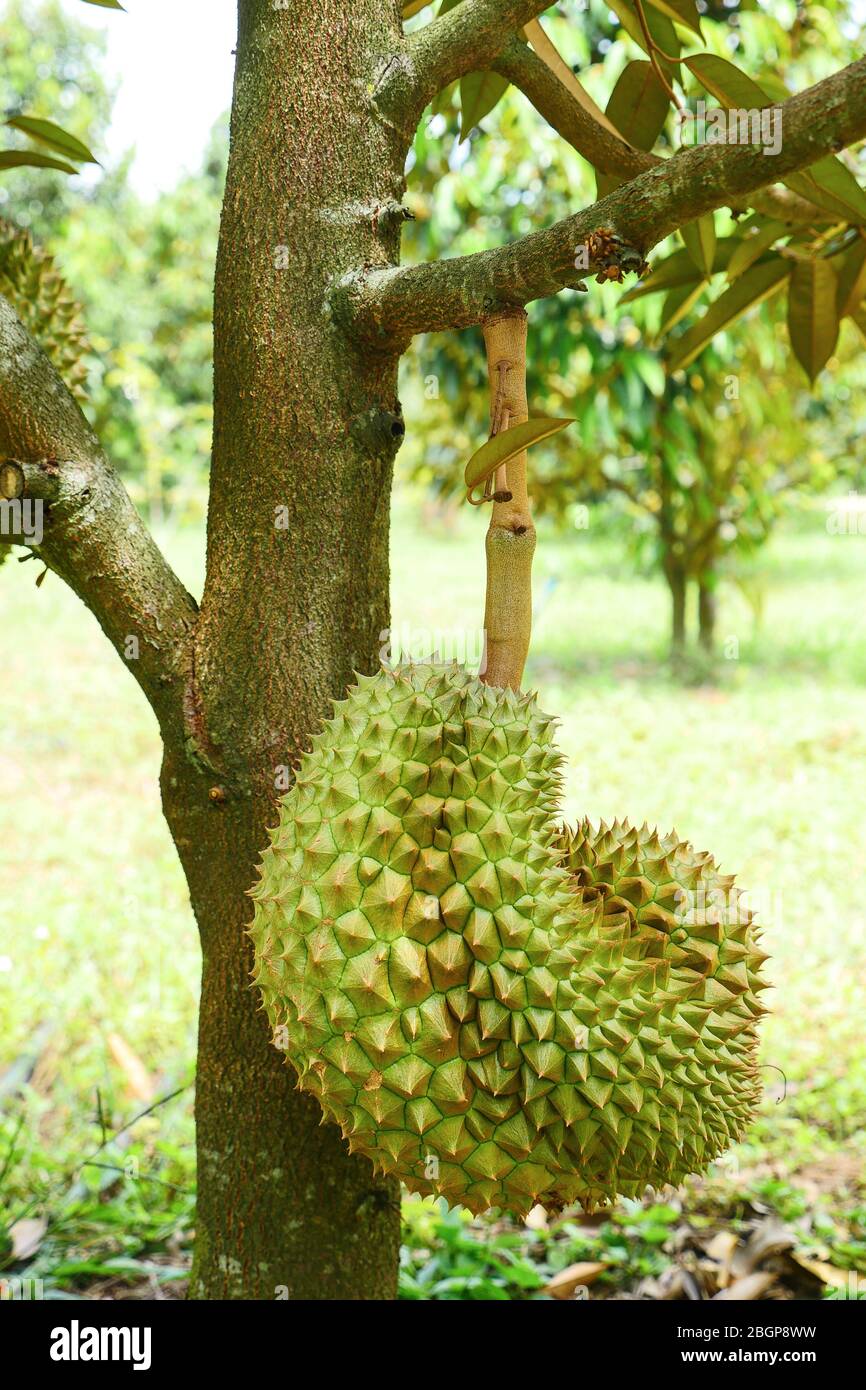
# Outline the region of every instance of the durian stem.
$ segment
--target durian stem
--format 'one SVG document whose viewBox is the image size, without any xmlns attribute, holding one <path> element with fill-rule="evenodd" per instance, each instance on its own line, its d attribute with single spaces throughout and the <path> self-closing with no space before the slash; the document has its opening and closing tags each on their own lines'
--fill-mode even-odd
<svg viewBox="0 0 866 1390">
<path fill-rule="evenodd" d="M 527 490 L 527 458 L 525 450 L 505 465 L 507 501 L 494 502 L 486 540 L 487 574 L 485 616 L 485 664 L 479 676 L 489 685 L 520 689 L 530 639 L 532 607 L 531 572 L 536 539 Z M 492 434 L 527 420 L 526 371 L 527 317 L 523 309 L 510 309 L 483 324 L 490 387 Z M 502 479 L 497 475 L 496 488 L 500 494 Z"/>
</svg>

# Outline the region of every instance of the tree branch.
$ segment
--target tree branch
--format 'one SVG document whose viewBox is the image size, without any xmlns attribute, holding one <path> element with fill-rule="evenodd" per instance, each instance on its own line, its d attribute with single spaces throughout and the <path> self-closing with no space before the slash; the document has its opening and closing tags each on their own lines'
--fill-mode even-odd
<svg viewBox="0 0 866 1390">
<path fill-rule="evenodd" d="M 180 720 L 196 605 L 163 558 L 79 408 L 49 360 L 20 323 L 7 300 L 0 295 L 0 458 L 15 460 L 18 466 L 4 469 L 3 482 L 7 495 L 3 521 L 16 523 L 11 538 L 27 545 L 82 598 L 138 681 L 163 725 Z"/>
<path fill-rule="evenodd" d="M 667 161 L 659 156 L 631 146 L 624 138 L 618 138 L 596 120 L 569 91 L 547 64 L 527 45 L 512 37 L 492 67 L 522 92 L 540 115 L 600 173 L 628 180 Z M 827 220 L 827 215 L 805 199 L 783 188 L 768 187 L 757 194 L 749 205 L 768 215 L 792 223 L 808 224 Z"/>
<path fill-rule="evenodd" d="M 611 231 L 630 249 L 632 266 L 664 237 L 700 215 L 733 202 L 866 136 L 866 59 L 862 59 L 781 105 L 783 144 L 776 156 L 766 156 L 759 145 L 697 145 L 684 150 L 637 175 L 589 208 L 506 246 L 418 266 L 354 272 L 334 292 L 334 311 L 348 329 L 373 345 L 394 347 L 407 342 L 415 333 L 468 327 L 507 307 L 518 306 L 576 285 L 584 275 L 617 263 L 628 267 L 627 257 L 609 253 Z M 589 248 L 588 264 L 574 269 L 577 249 Z"/>
<path fill-rule="evenodd" d="M 413 33 L 406 42 L 413 71 L 416 99 L 421 109 L 441 90 L 455 79 L 469 72 L 490 66 L 512 34 L 549 7 L 550 0 L 464 0 L 454 8 Z"/>
</svg>

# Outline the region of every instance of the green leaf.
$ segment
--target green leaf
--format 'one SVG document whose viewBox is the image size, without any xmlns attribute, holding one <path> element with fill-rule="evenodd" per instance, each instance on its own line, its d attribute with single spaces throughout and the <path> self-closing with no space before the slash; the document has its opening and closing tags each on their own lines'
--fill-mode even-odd
<svg viewBox="0 0 866 1390">
<path fill-rule="evenodd" d="M 121 11 L 125 8 L 116 0 L 84 0 L 84 3 L 89 3 L 102 7 Z"/>
<path fill-rule="evenodd" d="M 672 350 L 669 363 L 671 371 L 687 366 L 711 340 L 715 335 L 751 307 L 760 303 L 776 291 L 790 276 L 790 262 L 776 256 L 772 260 L 757 264 L 744 274 L 713 303 L 699 321 L 678 340 Z"/>
<path fill-rule="evenodd" d="M 866 221 L 866 194 L 847 167 L 833 156 L 827 156 L 805 171 L 784 177 L 782 181 L 791 189 L 841 220 Z M 753 110 L 777 104 L 777 100 L 729 61 L 711 54 L 700 54 L 685 59 L 686 64 L 701 83 L 726 109 Z"/>
<path fill-rule="evenodd" d="M 663 128 L 671 102 L 651 64 L 642 60 L 633 60 L 627 64 L 617 81 L 609 99 L 605 113 L 608 124 L 628 142 L 637 148 L 651 150 Z M 603 197 L 627 180 L 613 174 L 597 172 L 597 197 Z"/>
<path fill-rule="evenodd" d="M 37 150 L 22 150 L 20 151 L 0 151 L 0 170 L 15 167 L 28 167 L 53 168 L 70 174 L 74 174 L 79 172 L 75 167 Z"/>
<path fill-rule="evenodd" d="M 685 25 L 701 38 L 700 17 L 694 0 L 649 0 L 650 4 L 660 12 L 676 22 Z"/>
<path fill-rule="evenodd" d="M 573 418 L 562 419 L 538 416 L 505 430 L 489 439 L 470 459 L 466 466 L 464 475 L 466 487 L 470 492 L 490 477 L 498 468 L 526 450 L 530 446 L 556 434 L 574 422 Z"/>
<path fill-rule="evenodd" d="M 695 285 L 703 281 L 689 252 L 683 249 L 674 252 L 663 261 L 656 264 L 644 282 L 634 286 L 619 301 L 625 303 L 659 291 L 685 285 Z M 717 242 L 711 274 L 717 274 L 726 269 L 734 251 L 740 243 L 739 238 L 727 237 Z"/>
<path fill-rule="evenodd" d="M 497 104 L 509 86 L 509 81 L 493 71 L 482 71 L 468 74 L 462 78 L 460 85 L 461 97 L 461 140 L 466 140 L 472 130 Z"/>
<path fill-rule="evenodd" d="M 651 64 L 642 60 L 633 60 L 627 64 L 617 81 L 606 108 L 606 115 L 616 128 L 630 144 L 641 150 L 650 151 L 661 133 L 669 110 L 670 99 Z"/>
<path fill-rule="evenodd" d="M 837 277 L 829 260 L 816 257 L 795 262 L 788 295 L 788 330 L 794 353 L 813 383 L 832 354 L 838 338 L 839 322 L 837 315 Z"/>
<path fill-rule="evenodd" d="M 765 222 L 758 220 L 747 229 L 731 257 L 728 267 L 728 278 L 733 281 L 759 259 L 762 254 L 772 246 L 779 237 L 790 233 L 790 227 L 784 222 L 773 220 Z"/>
<path fill-rule="evenodd" d="M 704 293 L 707 283 L 704 279 L 695 284 L 680 285 L 668 292 L 663 305 L 661 319 L 656 336 L 657 340 L 662 338 L 678 323 L 682 320 Z"/>
<path fill-rule="evenodd" d="M 52 122 L 38 118 L 22 115 L 7 118 L 6 125 L 19 130 L 74 160 L 81 162 L 99 163 L 85 144 Z"/>
<path fill-rule="evenodd" d="M 838 284 L 837 307 L 838 317 L 853 316 L 866 296 L 866 241 L 861 235 L 841 258 L 837 271 Z"/>
<path fill-rule="evenodd" d="M 703 277 L 711 274 L 715 256 L 716 244 L 716 237 L 714 217 L 711 212 L 682 226 L 679 231 L 688 252 Z"/>
<path fill-rule="evenodd" d="M 673 24 L 669 18 L 656 9 L 650 8 L 644 12 L 652 40 L 664 54 L 679 61 L 681 44 Z M 608 0 L 608 8 L 616 14 L 627 33 L 644 51 L 648 52 L 647 44 L 634 6 L 630 0 Z M 661 67 L 670 76 L 675 66 L 659 55 L 658 59 Z"/>
</svg>

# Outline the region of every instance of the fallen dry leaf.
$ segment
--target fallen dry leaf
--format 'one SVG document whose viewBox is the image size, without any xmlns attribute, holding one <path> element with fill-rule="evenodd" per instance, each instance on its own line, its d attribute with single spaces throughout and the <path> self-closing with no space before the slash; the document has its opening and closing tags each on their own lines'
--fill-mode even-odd
<svg viewBox="0 0 866 1390">
<path fill-rule="evenodd" d="M 590 1285 L 609 1267 L 609 1262 L 578 1262 L 559 1272 L 542 1291 L 558 1299 L 569 1299 L 579 1285 Z"/>
<path fill-rule="evenodd" d="M 123 1038 L 118 1033 L 110 1033 L 107 1039 L 109 1048 L 115 1061 L 122 1070 L 127 1080 L 127 1089 L 130 1095 L 141 1102 L 148 1103 L 155 1097 L 155 1083 L 141 1060 Z"/>
<path fill-rule="evenodd" d="M 765 1272 L 759 1272 L 750 1274 L 736 1280 L 730 1285 L 713 1296 L 713 1301 L 754 1301 L 760 1299 L 766 1291 L 777 1282 L 777 1275 Z"/>
<path fill-rule="evenodd" d="M 12 1244 L 11 1256 L 13 1260 L 20 1261 L 32 1258 L 37 1252 L 41 1244 L 47 1229 L 47 1221 L 42 1218 L 26 1218 L 13 1223 L 9 1231 Z"/>
<path fill-rule="evenodd" d="M 850 1280 L 850 1272 L 831 1265 L 824 1261 L 813 1259 L 792 1251 L 789 1257 L 799 1266 L 813 1275 L 826 1285 L 837 1288 L 845 1288 Z"/>
</svg>

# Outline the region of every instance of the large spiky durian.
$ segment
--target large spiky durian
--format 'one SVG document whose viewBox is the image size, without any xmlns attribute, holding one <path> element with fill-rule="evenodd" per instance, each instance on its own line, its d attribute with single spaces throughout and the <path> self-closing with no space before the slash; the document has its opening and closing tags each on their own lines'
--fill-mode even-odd
<svg viewBox="0 0 866 1390">
<path fill-rule="evenodd" d="M 707 857 L 676 841 L 623 827 L 570 834 L 557 827 L 561 758 L 553 742 L 553 721 L 538 710 L 534 698 L 488 687 L 457 666 L 416 665 L 361 679 L 305 756 L 262 860 L 252 931 L 256 954 L 255 976 L 276 1039 L 328 1118 L 339 1124 L 351 1147 L 419 1193 L 438 1193 L 475 1211 L 494 1206 L 525 1212 L 538 1200 L 554 1208 L 577 1200 L 588 1208 L 703 1167 L 741 1132 L 756 1099 L 753 1049 L 758 957 L 752 925 Z"/>
<path fill-rule="evenodd" d="M 89 347 L 83 322 L 81 308 L 56 268 L 52 256 L 34 244 L 29 232 L 18 228 L 0 218 L 0 294 L 7 298 L 19 319 L 48 355 L 67 386 L 82 401 L 85 397 L 86 368 L 83 359 Z"/>
</svg>

